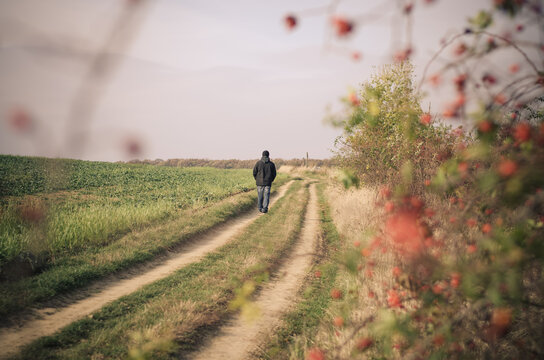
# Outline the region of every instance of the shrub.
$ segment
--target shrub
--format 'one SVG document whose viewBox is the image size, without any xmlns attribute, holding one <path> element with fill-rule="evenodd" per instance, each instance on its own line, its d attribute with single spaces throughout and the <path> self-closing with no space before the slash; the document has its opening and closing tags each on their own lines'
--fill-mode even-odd
<svg viewBox="0 0 544 360">
<path fill-rule="evenodd" d="M 402 181 L 404 174 L 414 176 L 415 181 L 410 185 L 416 193 L 424 190 L 420 185 L 424 179 L 429 179 L 441 162 L 452 154 L 454 146 L 465 139 L 461 136 L 457 135 L 448 127 L 441 124 L 432 124 L 432 115 L 423 112 L 412 82 L 413 67 L 408 61 L 384 66 L 363 85 L 358 98 L 354 95 L 347 101 L 349 105 L 346 118 L 340 121 L 344 128 L 344 134 L 337 139 L 337 152 L 341 165 L 352 170 L 367 184 L 398 183 Z"/>
</svg>

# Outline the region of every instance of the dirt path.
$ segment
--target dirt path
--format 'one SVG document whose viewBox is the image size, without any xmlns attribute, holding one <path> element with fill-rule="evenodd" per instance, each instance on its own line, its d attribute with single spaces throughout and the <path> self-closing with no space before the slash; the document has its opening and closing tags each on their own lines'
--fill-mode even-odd
<svg viewBox="0 0 544 360">
<path fill-rule="evenodd" d="M 198 352 L 189 356 L 192 360 L 237 359 L 246 359 L 252 357 L 252 353 L 256 351 L 262 342 L 279 324 L 281 317 L 289 308 L 293 304 L 296 294 L 311 263 L 318 237 L 319 217 L 315 185 L 311 184 L 310 189 L 310 198 L 300 239 L 293 251 L 287 258 L 284 264 L 278 271 L 279 277 L 273 280 L 264 287 L 255 301 L 261 312 L 260 317 L 252 323 L 237 316 L 223 327 L 217 336 L 213 338 Z"/>
<path fill-rule="evenodd" d="M 178 252 L 169 254 L 166 259 L 162 260 L 159 265 L 135 276 L 115 281 L 109 281 L 103 286 L 99 284 L 93 286 L 95 291 L 87 297 L 65 307 L 43 309 L 39 311 L 40 317 L 36 319 L 31 319 L 18 326 L 3 328 L 0 332 L 0 358 L 5 358 L 15 354 L 19 348 L 41 337 L 50 335 L 67 325 L 96 311 L 108 303 L 131 293 L 148 284 L 165 277 L 184 266 L 202 259 L 208 253 L 227 243 L 232 238 L 259 216 L 254 211 L 227 222 L 197 238 Z M 293 181 L 291 181 L 280 188 L 272 200 L 270 206 L 274 205 L 277 200 L 283 196 Z"/>
</svg>

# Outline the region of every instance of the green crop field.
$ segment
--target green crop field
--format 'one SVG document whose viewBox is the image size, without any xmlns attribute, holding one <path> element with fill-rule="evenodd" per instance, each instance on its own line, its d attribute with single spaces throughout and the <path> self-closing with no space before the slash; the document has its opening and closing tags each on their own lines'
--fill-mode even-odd
<svg viewBox="0 0 544 360">
<path fill-rule="evenodd" d="M 73 254 L 85 249 L 103 246 L 131 230 L 166 220 L 187 209 L 198 209 L 254 187 L 254 182 L 249 169 L 229 170 L 206 168 L 178 168 L 147 165 L 135 165 L 60 159 L 51 159 L 1 155 L 0 163 L 0 266 L 23 254 L 46 254 L 51 257 L 58 257 L 68 253 Z"/>
</svg>

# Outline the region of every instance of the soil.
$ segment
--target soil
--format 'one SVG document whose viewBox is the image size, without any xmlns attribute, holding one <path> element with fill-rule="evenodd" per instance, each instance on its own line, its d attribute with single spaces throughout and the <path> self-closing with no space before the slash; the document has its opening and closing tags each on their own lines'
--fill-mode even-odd
<svg viewBox="0 0 544 360">
<path fill-rule="evenodd" d="M 245 359 L 252 358 L 262 344 L 280 324 L 281 318 L 296 301 L 296 297 L 309 268 L 312 263 L 318 241 L 319 217 L 315 185 L 311 184 L 310 189 L 310 198 L 300 239 L 277 273 L 278 275 L 265 285 L 255 300 L 255 304 L 260 311 L 260 316 L 252 321 L 244 319 L 240 314 L 230 320 L 220 329 L 216 335 L 203 344 L 201 350 L 187 356 L 192 360 L 237 359 Z"/>
<path fill-rule="evenodd" d="M 251 212 L 228 221 L 197 237 L 186 246 L 181 247 L 179 251 L 171 253 L 157 261 L 147 264 L 144 269 L 138 269 L 135 274 L 126 273 L 98 282 L 87 288 L 79 291 L 72 296 L 78 300 L 64 299 L 65 306 L 62 305 L 36 310 L 34 316 L 27 317 L 24 322 L 0 329 L 0 358 L 4 358 L 14 355 L 19 348 L 41 337 L 51 335 L 65 326 L 96 311 L 108 303 L 133 292 L 146 285 L 165 277 L 184 266 L 200 260 L 208 253 L 225 244 L 259 216 L 256 212 Z M 291 181 L 279 189 L 277 194 L 271 200 L 270 207 L 283 196 L 293 181 Z"/>
</svg>

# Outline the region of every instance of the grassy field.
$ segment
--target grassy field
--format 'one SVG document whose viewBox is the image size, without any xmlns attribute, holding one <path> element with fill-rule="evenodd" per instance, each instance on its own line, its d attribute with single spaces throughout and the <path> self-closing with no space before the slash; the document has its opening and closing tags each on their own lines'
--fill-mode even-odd
<svg viewBox="0 0 544 360">
<path fill-rule="evenodd" d="M 57 358 L 91 358 L 95 359 L 116 358 L 177 358 L 185 352 L 198 347 L 204 336 L 219 325 L 230 313 L 227 305 L 250 284 L 258 285 L 268 280 L 268 275 L 274 271 L 296 240 L 301 229 L 301 225 L 309 195 L 308 190 L 301 182 L 296 182 L 269 212 L 267 216 L 261 216 L 233 241 L 206 256 L 202 261 L 192 264 L 163 279 L 145 287 L 106 306 L 91 316 L 71 324 L 56 335 L 43 338 L 26 347 L 19 357 L 36 359 Z"/>
<path fill-rule="evenodd" d="M 252 189 L 255 185 L 249 170 L 224 170 L 208 168 L 175 168 L 144 165 L 137 165 L 8 156 L 0 156 L 0 266 L 24 253 L 40 254 L 45 252 L 57 257 L 66 252 L 73 253 L 82 249 L 104 245 L 134 228 L 174 217 L 184 209 L 197 209 L 238 193 Z"/>
<path fill-rule="evenodd" d="M 7 156 L 0 156 L 0 215 L 0 268 L 5 279 L 13 271 L 30 264 L 34 267 L 29 274 L 0 282 L 0 315 L 5 316 L 23 309 L 35 303 L 87 284 L 95 279 L 150 259 L 169 248 L 254 206 L 255 194 L 246 190 L 255 189 L 250 170 L 227 170 L 207 168 L 175 168 L 146 165 L 136 165 Z M 288 177 L 280 175 L 277 184 L 281 184 Z"/>
</svg>

